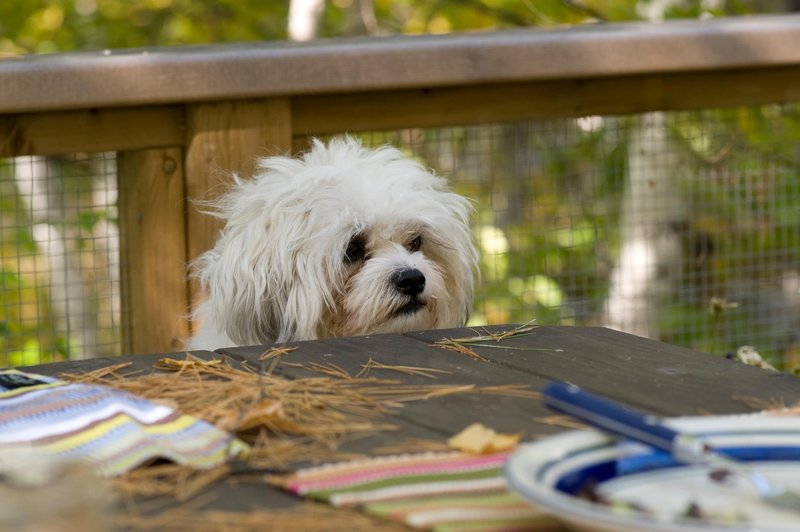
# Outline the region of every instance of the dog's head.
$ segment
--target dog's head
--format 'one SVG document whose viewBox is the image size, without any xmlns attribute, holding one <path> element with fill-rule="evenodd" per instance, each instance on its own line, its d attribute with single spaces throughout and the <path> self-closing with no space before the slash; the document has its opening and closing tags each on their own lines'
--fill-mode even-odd
<svg viewBox="0 0 800 532">
<path fill-rule="evenodd" d="M 299 159 L 276 157 L 260 160 L 261 173 L 249 181 L 237 180 L 234 189 L 215 203 L 216 213 L 227 222 L 214 248 L 198 259 L 194 266 L 208 297 L 207 319 L 240 345 L 376 333 L 462 326 L 466 321 L 472 297 L 477 258 L 468 225 L 471 208 L 467 200 L 449 190 L 444 179 L 437 177 L 392 147 L 369 150 L 347 136 L 325 144 L 316 140 L 311 150 Z"/>
</svg>

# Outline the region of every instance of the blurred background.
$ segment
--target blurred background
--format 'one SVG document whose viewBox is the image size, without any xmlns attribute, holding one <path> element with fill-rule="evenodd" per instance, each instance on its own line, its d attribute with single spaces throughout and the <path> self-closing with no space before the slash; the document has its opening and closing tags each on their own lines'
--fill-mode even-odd
<svg viewBox="0 0 800 532">
<path fill-rule="evenodd" d="M 793 372 L 800 364 L 800 109 L 797 105 L 766 106 L 528 121 L 461 127 L 372 132 L 360 135 L 368 146 L 393 143 L 452 181 L 455 190 L 473 199 L 476 210 L 473 226 L 481 255 L 482 279 L 477 292 L 470 325 L 535 321 L 539 324 L 601 325 L 723 356 L 749 344 L 776 365 Z M 249 0 L 23 0 L 0 3 L 0 58 L 32 53 L 269 40 L 305 40 L 343 36 L 439 33 L 643 20 L 653 23 L 669 18 L 723 17 L 798 10 L 800 2 L 704 0 L 515 1 L 507 0 L 349 0 L 280 2 Z M 112 152 L 0 159 L 0 366 L 120 354 L 121 335 L 116 153 Z"/>
</svg>

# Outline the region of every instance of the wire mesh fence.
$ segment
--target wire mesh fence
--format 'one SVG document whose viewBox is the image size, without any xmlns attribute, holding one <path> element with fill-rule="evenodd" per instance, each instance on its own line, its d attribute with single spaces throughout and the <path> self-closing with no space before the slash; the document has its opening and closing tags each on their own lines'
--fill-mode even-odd
<svg viewBox="0 0 800 532">
<path fill-rule="evenodd" d="M 800 365 L 800 138 L 798 106 L 774 106 L 565 119 L 361 134 L 366 145 L 395 144 L 451 180 L 455 189 L 475 201 L 474 231 L 481 255 L 481 276 L 470 324 L 523 322 L 535 318 L 539 324 L 604 325 L 721 355 L 751 344 L 766 357 L 791 369 Z M 118 232 L 116 221 L 116 175 L 114 154 L 105 153 L 57 158 L 16 158 L 0 162 L 0 233 L 2 237 L 0 300 L 0 365 L 118 353 L 120 337 Z"/>
<path fill-rule="evenodd" d="M 480 247 L 482 276 L 470 324 L 520 322 L 535 318 L 539 324 L 590 325 L 607 326 L 716 354 L 734 353 L 745 344 L 755 347 L 765 357 L 790 369 L 798 367 L 800 346 L 800 147 L 800 119 L 797 106 L 763 106 L 759 107 L 647 114 L 621 117 L 592 117 L 458 128 L 373 133 L 365 136 L 366 143 L 397 143 L 452 180 L 456 189 L 476 202 L 475 235 Z"/>
<path fill-rule="evenodd" d="M 22 157 L 0 160 L 0 237 L 0 359 L 0 365 L 20 365 L 66 359 L 118 354 L 120 341 L 119 244 L 116 211 L 116 176 L 114 153 L 89 154 L 77 154 L 61 157 Z"/>
</svg>

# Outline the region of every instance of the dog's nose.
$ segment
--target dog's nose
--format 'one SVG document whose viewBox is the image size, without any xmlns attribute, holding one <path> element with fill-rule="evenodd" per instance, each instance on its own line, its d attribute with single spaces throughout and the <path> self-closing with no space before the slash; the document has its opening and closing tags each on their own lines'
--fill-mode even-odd
<svg viewBox="0 0 800 532">
<path fill-rule="evenodd" d="M 395 272 L 392 279 L 398 291 L 404 294 L 412 296 L 418 294 L 424 290 L 426 280 L 424 274 L 419 270 L 415 268 L 407 268 Z"/>
</svg>

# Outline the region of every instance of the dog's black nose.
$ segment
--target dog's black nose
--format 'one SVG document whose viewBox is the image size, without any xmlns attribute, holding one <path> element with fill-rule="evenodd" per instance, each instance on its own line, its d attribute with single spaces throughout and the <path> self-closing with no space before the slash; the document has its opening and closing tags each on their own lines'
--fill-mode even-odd
<svg viewBox="0 0 800 532">
<path fill-rule="evenodd" d="M 415 268 L 406 268 L 395 272 L 392 279 L 398 291 L 404 294 L 412 296 L 418 294 L 424 290 L 426 280 L 424 274 L 419 270 Z"/>
</svg>

